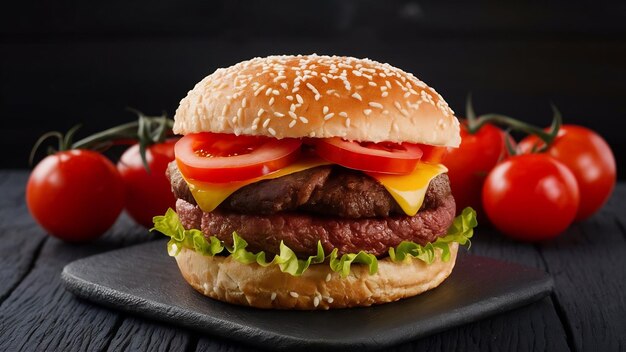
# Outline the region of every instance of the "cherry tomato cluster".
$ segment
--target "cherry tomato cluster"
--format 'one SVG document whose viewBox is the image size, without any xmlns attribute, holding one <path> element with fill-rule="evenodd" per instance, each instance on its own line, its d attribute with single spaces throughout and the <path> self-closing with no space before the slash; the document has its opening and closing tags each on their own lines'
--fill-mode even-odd
<svg viewBox="0 0 626 352">
<path fill-rule="evenodd" d="M 146 227 L 152 226 L 152 217 L 164 212 L 176 203 L 165 174 L 168 163 L 174 160 L 174 140 L 167 138 L 172 121 L 164 117 L 148 117 L 140 114 L 139 121 L 115 127 L 73 143 L 72 138 L 77 129 L 73 129 L 64 136 L 57 132 L 46 133 L 35 145 L 33 155 L 43 140 L 51 136 L 59 139 L 58 151 L 45 157 L 32 171 L 26 187 L 26 201 L 30 212 L 37 222 L 52 235 L 70 242 L 81 242 L 97 238 L 110 228 L 124 209 L 138 223 Z M 99 151 L 117 144 L 130 145 L 115 165 Z"/>
<path fill-rule="evenodd" d="M 462 123 L 462 142 L 458 149 L 449 148 L 445 163 L 448 168 L 452 191 L 459 209 L 469 206 L 484 214 L 494 226 L 508 236 L 520 240 L 532 241 L 548 239 L 559 235 L 573 222 L 587 219 L 600 209 L 608 199 L 616 183 L 616 164 L 611 149 L 603 138 L 590 129 L 575 125 L 561 125 L 561 117 L 556 110 L 552 128 L 541 129 L 501 115 L 489 114 L 477 118 L 468 104 L 468 119 Z M 510 135 L 495 125 L 501 125 L 529 134 L 516 145 Z"/>
</svg>

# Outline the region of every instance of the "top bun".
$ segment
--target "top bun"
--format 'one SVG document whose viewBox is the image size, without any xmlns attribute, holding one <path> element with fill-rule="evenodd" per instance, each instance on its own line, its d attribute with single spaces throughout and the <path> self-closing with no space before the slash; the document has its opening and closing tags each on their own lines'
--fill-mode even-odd
<svg viewBox="0 0 626 352">
<path fill-rule="evenodd" d="M 370 60 L 335 56 L 299 55 L 295 56 L 273 56 L 245 61 L 225 69 L 219 69 L 199 82 L 180 103 L 175 116 L 174 133 L 181 134 L 204 132 L 228 133 L 248 135 L 263 135 L 278 138 L 316 137 L 320 138 L 341 137 L 347 140 L 377 142 L 406 142 L 432 145 L 457 147 L 460 143 L 459 123 L 450 107 L 437 92 L 411 74 L 389 65 Z"/>
</svg>

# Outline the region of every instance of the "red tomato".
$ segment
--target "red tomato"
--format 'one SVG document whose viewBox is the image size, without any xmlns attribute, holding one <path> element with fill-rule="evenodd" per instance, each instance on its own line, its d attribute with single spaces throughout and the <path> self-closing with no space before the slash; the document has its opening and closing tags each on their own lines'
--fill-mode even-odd
<svg viewBox="0 0 626 352">
<path fill-rule="evenodd" d="M 423 154 L 421 158 L 422 161 L 432 163 L 443 163 L 447 155 L 447 147 L 441 147 L 426 145 L 420 145 L 420 149 L 422 149 Z"/>
<path fill-rule="evenodd" d="M 382 142 L 384 143 L 358 142 L 347 141 L 337 137 L 320 139 L 316 145 L 316 151 L 322 158 L 339 165 L 349 168 L 363 171 L 393 174 L 408 174 L 414 170 L 423 153 L 419 146 L 415 144 L 405 143 L 399 144 Z"/>
<path fill-rule="evenodd" d="M 484 125 L 476 134 L 470 134 L 463 123 L 461 130 L 461 145 L 457 148 L 449 148 L 444 163 L 449 169 L 448 173 L 451 189 L 457 205 L 457 213 L 461 212 L 465 207 L 473 207 L 479 215 L 483 214 L 481 197 L 483 184 L 487 175 L 507 154 L 504 141 L 504 132 L 493 125 Z"/>
<path fill-rule="evenodd" d="M 86 150 L 71 150 L 57 153 L 46 157 L 33 169 L 28 181 L 26 191 L 26 200 L 30 212 L 37 222 L 52 235 L 67 241 L 76 242 L 89 240 L 98 237 L 111 227 L 122 210 L 124 203 L 124 186 L 121 178 L 114 165 L 101 154 Z"/>
<path fill-rule="evenodd" d="M 186 135 L 175 144 L 175 154 L 178 166 L 182 174 L 189 178 L 201 181 L 218 183 L 245 180 L 264 175 L 287 166 L 297 159 L 302 143 L 299 139 L 278 139 L 259 136 L 237 136 L 233 134 L 200 133 Z"/>
<path fill-rule="evenodd" d="M 581 202 L 575 220 L 583 220 L 590 217 L 604 205 L 610 196 L 615 186 L 616 180 L 616 163 L 612 151 L 604 139 L 593 131 L 581 126 L 573 125 L 563 125 L 553 143 L 546 152 L 567 166 L 573 173 L 577 180 L 580 192 Z M 521 151 L 527 153 L 531 151 L 536 144 L 539 148 L 544 145 L 536 136 L 529 136 L 522 140 L 518 146 Z"/>
<path fill-rule="evenodd" d="M 557 236 L 571 224 L 576 214 L 580 198 L 577 184 L 574 174 L 563 164 L 546 154 L 529 154 L 511 157 L 498 165 L 487 176 L 482 193 L 483 204 L 487 215 L 496 228 L 511 237 L 520 240 L 532 241 L 548 239 Z"/>
<path fill-rule="evenodd" d="M 161 215 L 169 208 L 175 208 L 175 198 L 172 193 L 170 184 L 165 174 L 168 163 L 174 160 L 174 146 L 177 140 L 171 140 L 150 146 L 146 149 L 146 158 L 150 172 L 145 169 L 140 155 L 138 143 L 125 151 L 117 165 L 118 170 L 124 182 L 126 190 L 126 197 L 125 208 L 129 215 L 138 223 L 148 228 L 153 226 L 152 218 L 157 215 Z"/>
</svg>

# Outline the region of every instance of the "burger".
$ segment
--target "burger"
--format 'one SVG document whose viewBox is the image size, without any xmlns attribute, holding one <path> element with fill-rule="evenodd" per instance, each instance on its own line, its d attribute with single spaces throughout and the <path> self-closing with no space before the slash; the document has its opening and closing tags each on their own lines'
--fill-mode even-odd
<svg viewBox="0 0 626 352">
<path fill-rule="evenodd" d="M 199 293 L 220 301 L 260 308 L 311 310 L 375 305 L 407 298 L 438 286 L 448 277 L 454 267 L 459 245 L 467 244 L 476 223 L 474 210 L 467 209 L 455 219 L 455 205 L 442 159 L 448 147 L 456 147 L 460 144 L 459 122 L 441 96 L 416 77 L 393 66 L 366 59 L 334 56 L 303 55 L 257 58 L 217 71 L 203 79 L 182 99 L 175 115 L 174 132 L 184 136 L 175 144 L 175 159 L 166 170 L 176 199 L 176 209 L 154 218 L 155 229 L 170 237 L 168 253 L 175 258 L 183 278 Z"/>
</svg>

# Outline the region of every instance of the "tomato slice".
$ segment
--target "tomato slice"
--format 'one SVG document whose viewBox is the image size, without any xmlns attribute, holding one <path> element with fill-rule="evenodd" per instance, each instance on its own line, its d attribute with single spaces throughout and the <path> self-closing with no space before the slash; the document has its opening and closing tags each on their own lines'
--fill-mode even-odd
<svg viewBox="0 0 626 352">
<path fill-rule="evenodd" d="M 392 174 L 407 174 L 413 172 L 423 153 L 420 147 L 416 144 L 404 143 L 400 144 L 387 142 L 380 143 L 347 141 L 338 137 L 321 139 L 316 143 L 316 151 L 322 158 L 345 167 L 358 170 L 372 172 Z"/>
<path fill-rule="evenodd" d="M 448 151 L 447 147 L 442 147 L 426 145 L 420 145 L 421 150 L 422 148 L 423 154 L 421 160 L 425 162 L 434 163 L 443 163 Z"/>
<path fill-rule="evenodd" d="M 285 167 L 295 161 L 298 156 L 302 142 L 297 139 L 277 139 L 260 136 L 238 136 L 231 134 L 205 133 L 189 134 L 180 139 L 175 146 L 175 155 L 179 169 L 184 176 L 191 179 L 207 182 L 220 183 L 245 180 L 261 176 Z"/>
</svg>

